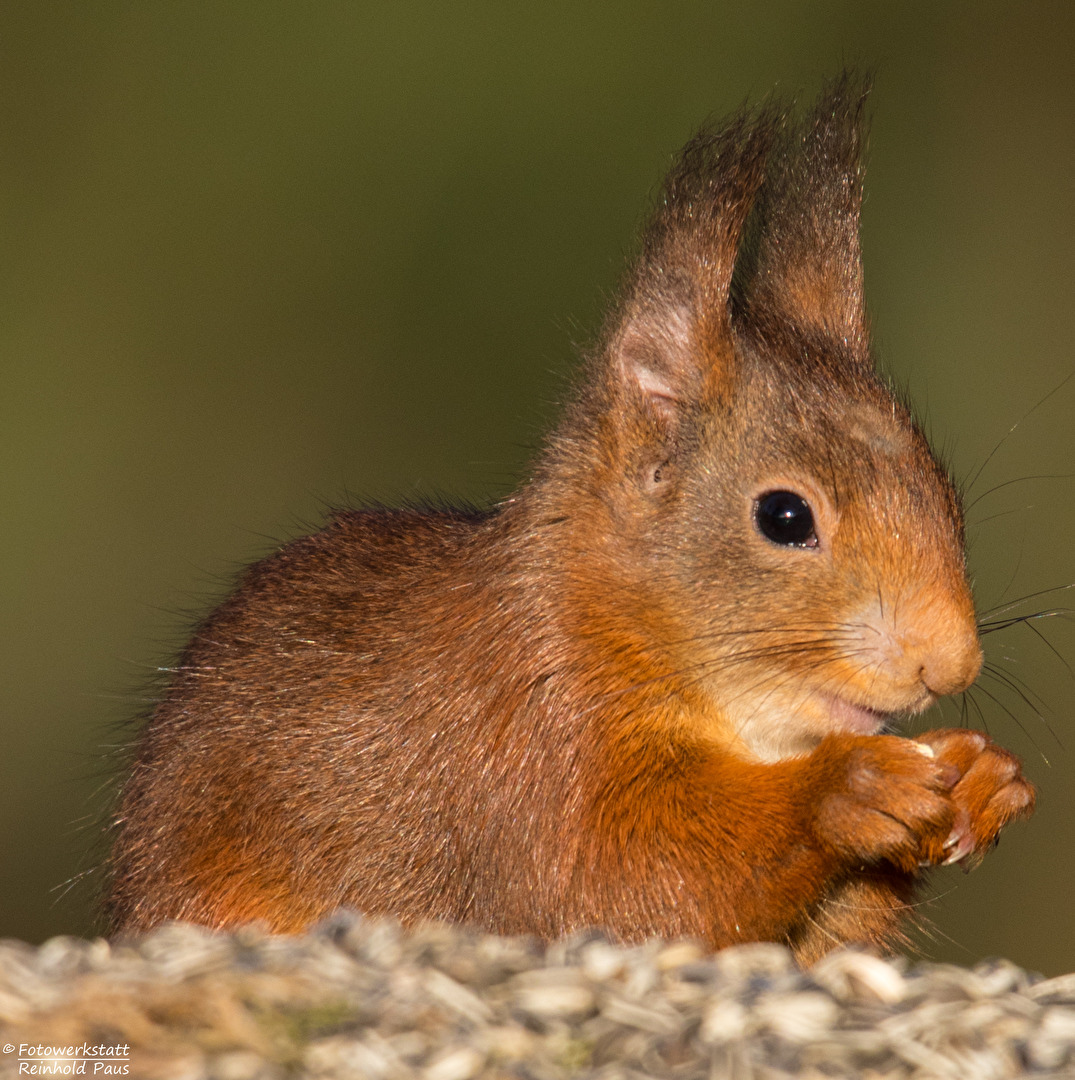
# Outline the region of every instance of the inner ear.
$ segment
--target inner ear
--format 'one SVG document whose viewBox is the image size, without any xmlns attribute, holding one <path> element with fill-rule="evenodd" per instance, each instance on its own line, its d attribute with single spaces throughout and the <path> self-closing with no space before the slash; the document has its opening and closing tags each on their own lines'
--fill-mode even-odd
<svg viewBox="0 0 1075 1080">
<path fill-rule="evenodd" d="M 665 310 L 659 320 L 637 317 L 627 321 L 614 348 L 621 376 L 630 393 L 641 398 L 646 409 L 664 426 L 678 424 L 685 403 L 697 397 L 699 390 L 699 366 L 691 318 L 686 310 L 678 307 Z"/>
</svg>

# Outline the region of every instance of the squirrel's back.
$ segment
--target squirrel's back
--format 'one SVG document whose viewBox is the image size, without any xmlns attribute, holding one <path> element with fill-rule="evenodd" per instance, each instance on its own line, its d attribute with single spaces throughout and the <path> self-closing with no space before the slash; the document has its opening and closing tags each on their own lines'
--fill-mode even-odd
<svg viewBox="0 0 1075 1080">
<path fill-rule="evenodd" d="M 325 906 L 347 900 L 348 881 L 362 881 L 373 895 L 405 874 L 423 908 L 445 917 L 459 916 L 457 863 L 429 848 L 422 800 L 444 782 L 431 760 L 460 735 L 467 719 L 460 691 L 443 678 L 446 665 L 465 680 L 467 636 L 480 631 L 471 598 L 461 604 L 453 569 L 489 527 L 488 517 L 460 513 L 382 510 L 339 513 L 325 530 L 293 542 L 247 571 L 235 593 L 204 622 L 176 666 L 168 692 L 145 731 L 125 792 L 108 911 L 115 925 L 138 929 L 175 916 L 229 926 L 261 917 L 280 929 L 301 926 Z M 445 838 L 466 810 L 438 794 Z M 169 828 L 145 827 L 163 815 Z M 445 724 L 445 712 L 453 712 L 461 723 Z"/>
</svg>

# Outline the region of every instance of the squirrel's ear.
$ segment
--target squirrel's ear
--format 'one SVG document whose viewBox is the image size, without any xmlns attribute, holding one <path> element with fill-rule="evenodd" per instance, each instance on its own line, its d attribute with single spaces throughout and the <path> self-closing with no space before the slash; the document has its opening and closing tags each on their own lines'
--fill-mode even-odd
<svg viewBox="0 0 1075 1080">
<path fill-rule="evenodd" d="M 757 191 L 765 176 L 765 161 L 776 126 L 771 112 L 743 112 L 723 127 L 704 129 L 686 146 L 664 184 L 656 208 L 642 238 L 642 249 L 630 273 L 623 299 L 605 333 L 606 370 L 616 399 L 634 402 L 663 429 L 675 424 L 684 407 L 709 400 L 734 374 L 734 354 L 731 327 L 730 292 L 741 232 Z"/>
<path fill-rule="evenodd" d="M 864 303 L 859 227 L 862 193 L 865 102 L 870 88 L 869 80 L 844 72 L 827 88 L 803 124 L 789 125 L 782 136 L 782 152 L 774 155 L 774 166 L 748 227 L 748 251 L 737 279 L 737 300 L 756 316 L 769 312 L 800 330 L 845 342 L 852 355 L 868 363 L 868 333 Z"/>
</svg>

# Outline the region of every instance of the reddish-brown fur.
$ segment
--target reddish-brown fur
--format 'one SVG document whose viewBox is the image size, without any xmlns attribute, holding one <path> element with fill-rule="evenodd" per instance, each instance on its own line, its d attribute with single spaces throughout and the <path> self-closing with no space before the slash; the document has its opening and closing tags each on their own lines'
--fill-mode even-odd
<svg viewBox="0 0 1075 1080">
<path fill-rule="evenodd" d="M 256 918 L 293 932 L 341 904 L 414 921 L 431 917 L 550 937 L 595 924 L 626 940 L 687 933 L 717 946 L 758 939 L 788 941 L 805 961 L 844 941 L 892 942 L 925 865 L 980 856 L 1007 822 L 1032 811 L 1033 793 L 1012 756 L 974 731 L 933 731 L 915 741 L 879 733 L 889 714 L 917 710 L 972 683 L 982 662 L 964 567 L 959 500 L 911 418 L 871 369 L 858 244 L 862 89 L 846 77 L 829 89 L 805 123 L 765 109 L 695 138 L 669 177 L 619 305 L 532 480 L 494 512 L 350 511 L 247 571 L 234 595 L 196 632 L 143 736 L 119 809 L 107 910 L 114 930 L 144 929 L 171 917 L 228 927 Z M 779 545 L 761 535 L 753 514 L 763 492 L 788 489 L 807 498 L 817 527 L 816 547 Z"/>
</svg>

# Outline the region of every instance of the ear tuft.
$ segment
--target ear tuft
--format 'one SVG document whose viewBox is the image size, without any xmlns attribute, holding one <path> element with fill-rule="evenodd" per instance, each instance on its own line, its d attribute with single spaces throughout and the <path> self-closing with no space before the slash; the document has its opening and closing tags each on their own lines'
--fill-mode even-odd
<svg viewBox="0 0 1075 1080">
<path fill-rule="evenodd" d="M 749 229 L 754 250 L 739 269 L 746 281 L 737 283 L 738 307 L 758 315 L 776 316 L 799 330 L 845 342 L 853 356 L 868 363 L 868 331 L 865 311 L 859 231 L 863 179 L 862 148 L 865 138 L 865 106 L 870 87 L 869 79 L 845 71 L 825 89 L 811 113 L 799 124 L 788 124 L 774 156 L 773 170 L 756 205 Z"/>
</svg>

